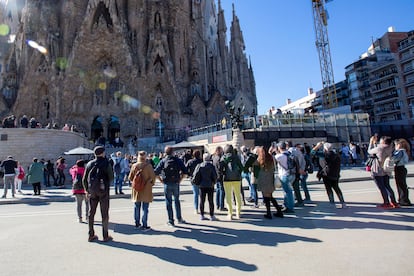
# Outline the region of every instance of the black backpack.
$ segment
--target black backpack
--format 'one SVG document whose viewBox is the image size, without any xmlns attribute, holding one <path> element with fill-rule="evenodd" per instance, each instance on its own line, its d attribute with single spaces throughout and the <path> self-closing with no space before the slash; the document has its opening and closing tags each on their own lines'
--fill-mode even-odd
<svg viewBox="0 0 414 276">
<path fill-rule="evenodd" d="M 173 156 L 168 156 L 164 158 L 163 177 L 163 181 L 169 183 L 178 183 L 180 180 L 180 170 L 181 170 L 178 162 L 179 162 L 178 158 Z"/>
<path fill-rule="evenodd" d="M 296 156 L 292 153 L 288 151 L 283 153 L 283 154 L 287 156 L 287 168 L 285 168 L 289 173 L 291 175 L 298 175 L 299 173 L 299 163 Z"/>
<path fill-rule="evenodd" d="M 222 168 L 224 172 L 224 181 L 236 181 L 241 180 L 241 169 L 238 164 L 236 157 L 232 156 L 223 156 L 221 160 Z"/>
<path fill-rule="evenodd" d="M 107 184 L 107 177 L 106 172 L 108 164 L 108 162 L 105 158 L 105 160 L 99 162 L 98 160 L 94 160 L 88 175 L 88 191 L 91 192 L 102 192 L 106 190 L 109 186 Z"/>
<path fill-rule="evenodd" d="M 121 173 L 121 161 L 123 160 L 116 160 L 114 166 L 114 173 L 117 174 L 117 175 Z"/>
</svg>

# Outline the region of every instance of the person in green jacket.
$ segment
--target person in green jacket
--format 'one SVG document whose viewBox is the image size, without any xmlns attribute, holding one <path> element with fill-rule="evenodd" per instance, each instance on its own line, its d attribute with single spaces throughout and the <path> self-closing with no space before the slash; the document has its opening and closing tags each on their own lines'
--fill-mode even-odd
<svg viewBox="0 0 414 276">
<path fill-rule="evenodd" d="M 37 158 L 33 158 L 33 163 L 30 165 L 28 173 L 28 183 L 33 185 L 34 196 L 35 195 L 40 195 L 41 186 L 41 182 L 43 179 L 43 173 L 44 167 L 43 163 L 39 162 Z"/>
</svg>

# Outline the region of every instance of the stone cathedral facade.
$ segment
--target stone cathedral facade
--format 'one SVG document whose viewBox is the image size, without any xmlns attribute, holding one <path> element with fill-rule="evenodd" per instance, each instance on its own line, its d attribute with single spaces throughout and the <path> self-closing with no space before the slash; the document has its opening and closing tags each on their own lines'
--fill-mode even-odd
<svg viewBox="0 0 414 276">
<path fill-rule="evenodd" d="M 226 115 L 225 100 L 231 100 L 237 105 L 245 105 L 245 115 L 256 115 L 257 101 L 252 67 L 245 54 L 245 44 L 234 6 L 229 36 L 220 0 L 212 0 L 17 0 L 13 1 L 2 1 L 1 23 L 10 27 L 9 35 L 0 37 L 1 91 L 0 112 L 3 117 L 13 113 L 19 119 L 23 114 L 33 117 L 43 125 L 50 123 L 75 125 L 77 129 L 93 139 L 103 136 L 111 140 L 118 136 L 125 138 L 133 136 L 142 137 L 152 137 L 160 135 L 171 138 L 180 130 L 190 127 L 197 127 L 218 122 Z"/>
</svg>

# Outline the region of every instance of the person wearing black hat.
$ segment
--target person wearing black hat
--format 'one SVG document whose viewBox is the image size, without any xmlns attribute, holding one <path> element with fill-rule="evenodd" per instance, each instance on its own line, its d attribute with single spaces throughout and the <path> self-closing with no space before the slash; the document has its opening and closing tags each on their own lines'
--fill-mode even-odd
<svg viewBox="0 0 414 276">
<path fill-rule="evenodd" d="M 108 233 L 109 223 L 109 187 L 113 180 L 113 171 L 109 161 L 105 156 L 105 148 L 102 146 L 98 146 L 94 148 L 95 159 L 89 161 L 86 166 L 82 181 L 85 190 L 89 199 L 90 210 L 89 213 L 89 233 L 88 242 L 97 241 L 99 236 L 95 235 L 94 226 L 94 218 L 98 204 L 99 202 L 102 218 L 103 241 L 107 242 L 113 239 Z"/>
</svg>

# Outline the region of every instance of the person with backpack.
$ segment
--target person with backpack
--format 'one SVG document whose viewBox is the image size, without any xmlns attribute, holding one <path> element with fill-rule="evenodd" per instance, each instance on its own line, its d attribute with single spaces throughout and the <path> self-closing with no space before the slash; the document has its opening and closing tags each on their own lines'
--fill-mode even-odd
<svg viewBox="0 0 414 276">
<path fill-rule="evenodd" d="M 288 166 L 288 158 L 289 154 L 287 148 L 287 144 L 284 142 L 280 142 L 270 148 L 270 152 L 275 155 L 274 157 L 277 164 L 278 171 L 278 175 L 280 179 L 284 193 L 284 202 L 285 208 L 282 212 L 289 213 L 294 213 L 294 199 L 293 195 L 292 184 L 295 179 L 295 173 L 292 174 L 292 166 Z"/>
<path fill-rule="evenodd" d="M 344 200 L 343 194 L 339 186 L 339 182 L 341 166 L 341 158 L 340 154 L 336 152 L 333 148 L 332 144 L 327 142 L 320 142 L 312 149 L 311 154 L 319 156 L 320 161 L 321 169 L 319 173 L 322 177 L 329 200 L 332 205 L 335 204 L 333 190 L 335 192 L 342 206 L 342 208 L 346 208 L 346 204 Z M 319 151 L 320 148 L 323 148 L 323 152 Z"/>
<path fill-rule="evenodd" d="M 123 181 L 125 174 L 124 172 L 122 162 L 123 164 L 122 152 L 118 151 L 119 152 L 116 152 L 115 156 L 111 158 L 113 162 L 114 182 L 115 195 L 116 194 L 124 194 L 122 191 Z"/>
<path fill-rule="evenodd" d="M 155 169 L 155 174 L 164 186 L 164 192 L 167 212 L 168 214 L 168 220 L 167 225 L 172 227 L 175 226 L 173 215 L 172 202 L 173 196 L 175 205 L 176 215 L 178 223 L 185 223 L 185 221 L 182 217 L 181 210 L 181 205 L 179 199 L 180 191 L 179 186 L 182 179 L 187 173 L 187 170 L 182 160 L 172 154 L 174 153 L 172 146 L 165 146 L 165 152 L 166 156 L 160 161 Z"/>
<path fill-rule="evenodd" d="M 85 161 L 81 159 L 77 160 L 76 164 L 69 169 L 69 172 L 72 177 L 72 192 L 76 199 L 77 207 L 78 222 L 83 224 L 82 215 L 82 206 L 84 200 L 85 202 L 85 215 L 86 221 L 88 221 L 89 211 L 89 202 L 86 196 L 86 192 L 85 190 L 82 182 L 83 176 L 85 172 Z"/>
<path fill-rule="evenodd" d="M 291 141 L 288 141 L 288 153 L 291 153 L 288 156 L 292 161 L 294 168 L 293 172 L 294 176 L 294 180 L 292 184 L 296 201 L 295 203 L 295 207 L 303 207 L 304 205 L 300 190 L 300 177 L 306 174 L 305 170 L 306 166 L 306 162 L 304 156 L 300 150 L 300 144 L 293 145 Z"/>
<path fill-rule="evenodd" d="M 195 150 L 193 153 L 193 158 L 187 161 L 186 166 L 188 174 L 189 178 L 190 176 L 190 181 L 192 182 L 191 180 L 193 176 L 193 173 L 198 164 L 202 163 L 201 154 L 200 150 Z M 193 184 L 192 187 L 193 190 L 194 204 L 195 215 L 199 213 L 199 194 L 200 194 L 199 190 L 199 186 Z"/>
<path fill-rule="evenodd" d="M 95 159 L 89 161 L 86 166 L 84 175 L 82 181 L 84 188 L 87 192 L 87 196 L 90 204 L 88 241 L 91 242 L 98 240 L 98 236 L 95 235 L 94 226 L 94 219 L 97 207 L 100 203 L 100 207 L 102 219 L 102 224 L 103 240 L 105 243 L 114 239 L 108 234 L 109 224 L 109 188 L 114 176 L 112 167 L 105 155 L 105 148 L 102 146 L 96 146 L 94 149 Z"/>
<path fill-rule="evenodd" d="M 200 188 L 200 215 L 201 220 L 206 220 L 204 213 L 205 200 L 207 195 L 209 205 L 209 212 L 211 221 L 215 221 L 217 219 L 214 215 L 214 203 L 213 199 L 214 189 L 214 185 L 217 179 L 217 175 L 215 167 L 212 163 L 211 156 L 208 152 L 203 154 L 203 162 L 197 165 L 193 174 L 193 179 L 194 185 Z"/>
<path fill-rule="evenodd" d="M 240 219 L 241 205 L 242 207 L 241 191 L 241 187 L 240 183 L 241 179 L 241 174 L 244 168 L 237 154 L 236 154 L 232 145 L 229 144 L 224 147 L 224 154 L 220 160 L 220 170 L 224 177 L 224 181 L 223 179 L 225 194 L 225 199 L 227 206 L 228 212 L 227 216 L 228 220 L 232 220 L 233 216 L 233 211 L 232 198 L 233 192 L 235 197 L 236 205 L 236 219 Z"/>
<path fill-rule="evenodd" d="M 137 162 L 132 165 L 128 178 L 132 184 L 136 174 L 141 170 L 142 178 L 144 179 L 145 183 L 143 190 L 139 191 L 132 189 L 131 194 L 131 199 L 134 204 L 134 213 L 135 227 L 144 231 L 148 231 L 152 228 L 148 224 L 148 219 L 149 205 L 153 200 L 153 195 L 152 190 L 155 183 L 155 175 L 154 170 L 151 164 L 147 159 L 147 155 L 145 151 L 139 151 L 137 154 Z M 143 213 L 141 218 L 141 208 Z"/>
</svg>

